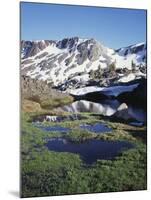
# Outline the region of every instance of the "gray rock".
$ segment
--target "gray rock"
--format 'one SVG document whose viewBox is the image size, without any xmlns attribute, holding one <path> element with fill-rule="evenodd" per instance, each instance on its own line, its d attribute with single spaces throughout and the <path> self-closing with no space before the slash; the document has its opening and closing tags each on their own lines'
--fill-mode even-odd
<svg viewBox="0 0 151 200">
<path fill-rule="evenodd" d="M 33 59 L 27 59 L 29 60 L 24 60 L 24 61 L 20 63 L 23 65 L 30 64 L 34 62 Z"/>
<path fill-rule="evenodd" d="M 69 55 L 67 53 L 65 53 L 61 54 L 58 58 L 58 62 L 59 64 Z"/>
<path fill-rule="evenodd" d="M 52 44 L 55 44 L 55 41 L 50 40 L 38 41 L 23 41 L 25 40 L 21 41 L 21 47 L 23 55 L 24 55 L 23 58 L 27 58 L 33 56 L 34 56 L 42 50 L 46 48 L 48 46 Z"/>
<path fill-rule="evenodd" d="M 78 65 L 82 65 L 84 62 L 85 61 L 87 60 L 88 54 L 88 50 L 83 51 L 81 54 L 76 55 L 76 59 L 77 57 L 76 62 Z"/>
<path fill-rule="evenodd" d="M 78 66 L 75 64 L 73 64 L 70 66 L 65 70 L 64 69 L 64 73 L 66 73 L 72 69 Z"/>
<path fill-rule="evenodd" d="M 101 50 L 100 46 L 96 43 L 93 45 L 91 45 L 88 55 L 88 57 L 90 61 L 94 61 L 98 59 L 99 59 L 99 57 L 101 54 Z"/>
<path fill-rule="evenodd" d="M 78 37 L 74 37 L 72 38 L 66 38 L 58 42 L 57 42 L 56 46 L 61 49 L 67 48 L 72 49 L 77 43 L 79 39 Z"/>
<path fill-rule="evenodd" d="M 117 111 L 127 110 L 128 108 L 127 104 L 126 103 L 122 103 L 118 108 Z"/>
<path fill-rule="evenodd" d="M 123 103 L 118 107 L 117 112 L 112 116 L 126 120 L 129 120 L 133 118 L 128 111 L 128 107 L 126 103 Z"/>
<path fill-rule="evenodd" d="M 41 54 L 40 55 L 35 57 L 35 59 L 40 59 L 46 56 L 47 54 L 48 56 L 48 52 L 45 52 Z"/>
<path fill-rule="evenodd" d="M 65 60 L 66 66 L 68 66 L 72 61 L 75 55 L 76 54 L 72 54 L 70 57 Z"/>
</svg>

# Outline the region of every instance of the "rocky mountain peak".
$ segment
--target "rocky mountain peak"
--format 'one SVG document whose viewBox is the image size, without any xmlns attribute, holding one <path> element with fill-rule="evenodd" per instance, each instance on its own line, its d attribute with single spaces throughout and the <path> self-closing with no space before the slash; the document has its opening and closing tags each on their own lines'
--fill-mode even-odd
<svg viewBox="0 0 151 200">
<path fill-rule="evenodd" d="M 79 38 L 77 37 L 73 37 L 71 38 L 64 38 L 64 39 L 57 42 L 56 47 L 58 47 L 60 49 L 65 49 L 66 48 L 71 49 L 75 46 L 76 46 L 79 40 Z"/>
<path fill-rule="evenodd" d="M 144 50 L 145 52 L 146 48 L 146 45 L 147 47 L 146 43 L 142 42 L 144 43 L 140 43 L 133 45 L 131 45 L 127 47 L 123 47 L 116 50 L 115 51 L 119 53 L 121 55 L 127 56 L 129 54 L 135 54 L 139 52 Z"/>
<path fill-rule="evenodd" d="M 77 37 L 72 37 L 70 38 L 65 38 L 61 40 L 57 41 L 52 40 L 30 41 L 22 41 L 21 44 L 22 55 L 21 66 L 21 74 L 29 76 L 32 78 L 43 80 L 50 82 L 56 86 L 65 85 L 65 88 L 69 87 L 70 84 L 75 85 L 75 83 L 83 84 L 90 83 L 91 79 L 96 79 L 96 81 L 100 80 L 103 85 L 107 85 L 111 82 L 125 82 L 147 76 L 146 75 L 146 43 L 141 43 L 118 49 L 118 50 L 111 49 L 103 45 L 98 41 L 92 38 L 88 39 L 84 39 Z"/>
<path fill-rule="evenodd" d="M 32 41 L 28 41 L 22 40 L 21 42 L 22 58 L 26 58 L 29 57 L 34 56 L 38 53 L 43 50 L 48 46 L 56 43 L 54 42 L 56 41 L 50 40 L 42 40 Z"/>
</svg>

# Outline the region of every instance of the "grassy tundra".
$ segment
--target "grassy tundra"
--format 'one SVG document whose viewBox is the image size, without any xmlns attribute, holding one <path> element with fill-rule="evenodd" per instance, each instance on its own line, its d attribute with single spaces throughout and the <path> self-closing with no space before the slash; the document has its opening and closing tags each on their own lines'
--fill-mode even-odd
<svg viewBox="0 0 151 200">
<path fill-rule="evenodd" d="M 111 122 L 106 120 L 105 123 L 114 130 L 109 134 L 102 134 L 98 135 L 95 133 L 80 129 L 79 126 L 82 123 L 86 123 L 93 124 L 99 122 L 103 122 L 105 120 L 91 115 L 91 113 L 82 113 L 87 119 L 80 120 L 59 122 L 62 127 L 67 127 L 72 129 L 64 136 L 75 142 L 80 142 L 92 138 L 96 138 L 102 140 L 109 140 L 128 141 L 134 144 L 135 147 L 122 153 L 113 160 L 100 160 L 88 167 L 81 159 L 79 155 L 70 153 L 49 151 L 45 145 L 46 143 L 46 138 L 57 137 L 62 137 L 62 133 L 55 131 L 53 132 L 45 131 L 33 126 L 32 121 L 34 116 L 45 113 L 56 114 L 54 110 L 45 110 L 37 103 L 28 101 L 28 104 L 33 105 L 37 108 L 35 112 L 26 112 L 29 111 L 24 109 L 21 118 L 21 173 L 21 179 L 22 197 L 57 195 L 81 193 L 106 192 L 136 190 L 142 190 L 146 189 L 146 127 L 133 127 L 126 124 Z M 55 125 L 55 122 L 46 122 L 42 124 L 45 126 Z M 68 115 L 68 113 L 60 113 L 63 115 Z"/>
</svg>

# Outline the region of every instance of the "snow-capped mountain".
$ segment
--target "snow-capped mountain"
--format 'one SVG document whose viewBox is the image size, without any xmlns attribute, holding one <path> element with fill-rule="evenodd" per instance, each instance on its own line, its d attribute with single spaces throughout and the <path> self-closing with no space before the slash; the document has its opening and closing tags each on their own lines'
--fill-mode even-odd
<svg viewBox="0 0 151 200">
<path fill-rule="evenodd" d="M 42 80 L 47 80 L 47 82 L 52 82 L 55 86 L 66 85 L 67 89 L 70 84 L 67 83 L 71 83 L 75 86 L 78 82 L 77 88 L 81 84 L 87 84 L 92 78 L 92 72 L 94 71 L 101 70 L 102 78 L 108 78 L 108 80 L 113 79 L 119 82 L 126 82 L 142 77 L 146 76 L 146 43 L 141 43 L 122 48 L 116 50 L 106 47 L 99 42 L 94 39 L 83 39 L 76 37 L 72 38 L 66 38 L 62 40 L 58 41 L 49 40 L 35 41 L 21 41 L 21 74 L 34 78 Z M 114 70 L 110 68 L 114 66 Z"/>
</svg>

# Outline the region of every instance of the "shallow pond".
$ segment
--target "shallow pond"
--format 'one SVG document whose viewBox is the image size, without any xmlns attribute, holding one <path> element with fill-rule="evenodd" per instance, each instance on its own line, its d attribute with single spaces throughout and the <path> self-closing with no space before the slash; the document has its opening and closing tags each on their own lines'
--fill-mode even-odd
<svg viewBox="0 0 151 200">
<path fill-rule="evenodd" d="M 143 122 L 130 122 L 129 124 L 133 126 L 140 127 L 142 127 L 144 125 Z"/>
<path fill-rule="evenodd" d="M 81 130 L 82 129 L 89 130 L 87 131 L 98 133 L 98 134 L 106 132 L 110 132 L 113 130 L 106 125 L 102 123 L 97 123 L 95 124 L 86 124 L 80 125 Z"/>
<path fill-rule="evenodd" d="M 104 141 L 95 139 L 87 140 L 81 143 L 75 143 L 68 140 L 64 138 L 51 138 L 46 145 L 47 147 L 50 151 L 61 152 L 68 152 L 72 153 L 79 154 L 82 160 L 87 164 L 91 164 L 95 162 L 99 159 L 107 160 L 111 160 L 113 159 L 120 154 L 123 150 L 127 150 L 128 149 L 133 148 L 133 146 L 131 143 L 123 141 Z"/>
<path fill-rule="evenodd" d="M 84 129 L 90 131 L 90 132 L 94 132 L 98 134 L 107 132 L 111 132 L 113 130 L 106 125 L 102 123 L 97 123 L 95 124 L 82 124 L 78 127 L 80 127 L 80 129 Z M 70 131 L 72 129 L 65 127 L 63 127 L 59 125 L 54 125 L 52 126 L 48 125 L 44 125 L 41 123 L 32 122 L 34 123 L 32 124 L 36 127 L 41 129 L 41 130 L 53 132 L 53 131 L 55 132 L 56 131 L 62 133 L 66 133 Z"/>
<path fill-rule="evenodd" d="M 54 132 L 53 131 L 55 132 L 56 131 L 63 133 L 66 133 L 70 131 L 71 129 L 70 128 L 66 128 L 58 125 L 52 126 L 45 126 L 41 124 L 37 123 L 33 123 L 34 126 L 41 129 L 41 130 L 48 131 L 52 132 L 50 131 Z"/>
</svg>

